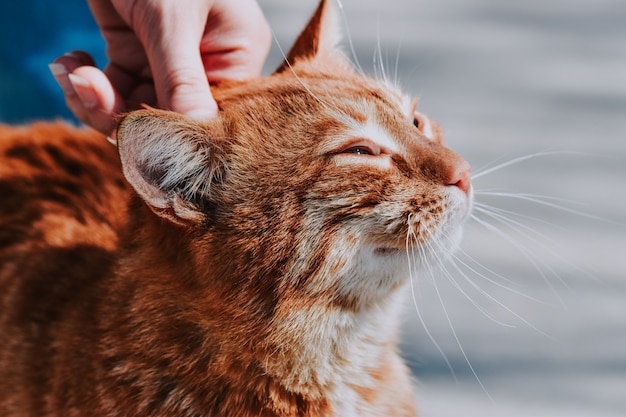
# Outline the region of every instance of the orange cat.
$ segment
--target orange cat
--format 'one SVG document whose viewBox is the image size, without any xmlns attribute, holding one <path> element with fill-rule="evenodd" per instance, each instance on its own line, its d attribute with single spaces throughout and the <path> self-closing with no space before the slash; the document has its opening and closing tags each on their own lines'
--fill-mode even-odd
<svg viewBox="0 0 626 417">
<path fill-rule="evenodd" d="M 410 274 L 407 251 L 418 251 L 427 257 L 439 245 L 455 247 L 471 202 L 468 164 L 442 144 L 438 128 L 393 87 L 357 74 L 337 48 L 332 8 L 324 0 L 276 74 L 244 83 L 225 83 L 213 89 L 221 110 L 218 119 L 200 123 L 166 111 L 140 110 L 123 118 L 117 131 L 118 151 L 97 133 L 54 124 L 0 128 L 0 411 L 2 417 L 222 416 L 416 416 L 410 376 L 396 349 L 398 317 Z"/>
</svg>

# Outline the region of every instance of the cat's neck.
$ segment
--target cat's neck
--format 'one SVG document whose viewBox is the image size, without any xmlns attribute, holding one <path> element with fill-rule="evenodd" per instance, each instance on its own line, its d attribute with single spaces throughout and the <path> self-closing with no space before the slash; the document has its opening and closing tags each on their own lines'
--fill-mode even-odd
<svg viewBox="0 0 626 417">
<path fill-rule="evenodd" d="M 279 351 L 267 358 L 266 371 L 284 381 L 293 389 L 314 395 L 328 393 L 329 389 L 335 393 L 336 401 L 348 401 L 350 396 L 348 392 L 358 387 L 362 389 L 375 388 L 379 382 L 372 375 L 380 374 L 380 368 L 386 366 L 387 356 L 391 351 L 395 353 L 396 338 L 404 287 L 400 287 L 388 300 L 381 304 L 357 311 L 351 311 L 324 305 L 317 305 L 291 311 L 283 315 L 279 313 L 273 326 L 275 338 L 283 341 Z"/>
<path fill-rule="evenodd" d="M 204 245 L 203 254 L 191 253 L 185 245 L 186 232 L 153 216 L 138 215 L 135 223 L 131 214 L 130 228 L 127 232 L 126 253 L 121 260 L 117 278 L 120 285 L 127 285 L 141 273 L 141 285 L 134 289 L 142 294 L 134 298 L 146 305 L 152 296 L 154 305 L 172 305 L 179 311 L 188 311 L 190 317 L 195 317 L 194 329 L 201 329 L 205 334 L 201 336 L 224 353 L 222 360 L 230 362 L 229 371 L 240 368 L 241 374 L 237 379 L 247 381 L 263 376 L 292 395 L 296 395 L 309 401 L 328 403 L 336 410 L 343 410 L 341 415 L 351 415 L 355 409 L 359 390 L 376 390 L 381 382 L 379 377 L 389 365 L 389 354 L 395 355 L 397 330 L 405 285 L 398 285 L 389 296 L 377 303 L 351 308 L 333 304 L 322 298 L 316 303 L 303 299 L 284 297 L 265 298 L 256 294 L 234 294 L 227 283 L 244 279 L 240 276 L 227 276 L 224 269 L 217 265 L 227 263 L 228 254 L 221 253 L 222 261 L 198 267 L 203 263 L 199 258 L 212 258 L 219 249 Z M 155 334 L 161 331 L 156 326 L 159 321 L 154 318 L 142 324 Z M 166 261 L 157 255 L 165 250 L 171 254 Z M 262 280 L 265 286 L 272 285 L 268 280 Z M 132 210 L 149 210 L 137 206 Z M 190 357 L 181 361 L 198 360 Z M 164 226 L 172 229 L 164 232 Z"/>
</svg>

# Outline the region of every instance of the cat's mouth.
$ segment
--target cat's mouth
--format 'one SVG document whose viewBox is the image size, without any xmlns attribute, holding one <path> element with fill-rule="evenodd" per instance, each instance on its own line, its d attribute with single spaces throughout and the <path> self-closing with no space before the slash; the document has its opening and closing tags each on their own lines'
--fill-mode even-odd
<svg viewBox="0 0 626 417">
<path fill-rule="evenodd" d="M 394 255 L 400 253 L 403 249 L 391 247 L 378 247 L 374 249 L 374 253 L 377 255 L 382 256 L 387 256 Z"/>
</svg>

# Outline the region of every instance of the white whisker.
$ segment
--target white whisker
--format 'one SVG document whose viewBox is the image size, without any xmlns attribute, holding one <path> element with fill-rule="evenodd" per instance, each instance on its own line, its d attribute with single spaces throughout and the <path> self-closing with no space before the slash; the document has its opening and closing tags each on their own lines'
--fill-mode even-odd
<svg viewBox="0 0 626 417">
<path fill-rule="evenodd" d="M 524 237 L 539 245 L 544 245 L 539 241 L 529 235 L 531 234 L 537 235 L 547 241 L 551 240 L 546 235 L 531 227 L 503 214 L 500 213 L 502 210 L 482 204 L 476 204 L 475 209 L 476 211 L 484 214 L 508 226 Z M 522 232 L 524 230 L 530 233 Z"/>
<path fill-rule="evenodd" d="M 483 205 L 481 207 L 477 205 L 476 210 L 492 218 L 502 224 L 508 227 L 537 246 L 541 248 L 547 253 L 577 270 L 579 272 L 596 281 L 597 278 L 592 274 L 580 267 L 570 260 L 566 258 L 552 248 L 558 246 L 554 241 L 544 234 L 536 230 L 505 215 L 499 213 L 498 209 Z M 544 240 L 544 242 L 532 236 L 533 234 Z M 564 286 L 569 287 L 561 280 Z M 544 243 L 545 240 L 548 244 Z"/>
<path fill-rule="evenodd" d="M 398 73 L 399 69 L 400 53 L 402 45 L 403 40 L 401 39 L 400 38 L 396 51 L 395 63 L 394 74 L 394 84 L 397 88 L 399 85 L 399 75 Z"/>
<path fill-rule="evenodd" d="M 474 202 L 474 206 L 477 210 L 480 209 L 488 210 L 501 215 L 505 217 L 508 216 L 511 218 L 517 218 L 547 225 L 556 228 L 562 227 L 555 223 L 536 217 L 526 215 L 514 211 L 496 207 L 483 203 L 478 202 Z"/>
<path fill-rule="evenodd" d="M 486 192 L 484 191 L 480 194 L 490 196 L 503 197 L 521 200 L 552 208 L 582 217 L 591 219 L 606 223 L 623 227 L 626 227 L 626 224 L 610 220 L 574 209 L 569 208 L 558 204 L 547 201 L 546 200 L 550 199 L 558 201 L 566 201 L 568 200 L 558 199 L 553 197 L 533 195 L 533 194 L 502 192 Z"/>
<path fill-rule="evenodd" d="M 459 255 L 452 254 L 453 259 L 458 262 L 478 277 L 506 291 L 537 303 L 545 304 L 543 301 L 496 281 L 470 265 L 458 256 Z M 511 280 L 496 272 L 486 267 L 477 261 L 469 254 L 461 249 L 456 249 L 462 254 L 467 257 L 469 261 L 473 263 L 490 274 L 511 283 Z"/>
<path fill-rule="evenodd" d="M 446 307 L 440 290 L 437 284 L 437 280 L 433 280 L 434 288 L 438 299 L 444 313 L 444 316 L 451 331 L 453 337 L 460 352 L 474 377 L 483 391 L 492 402 L 494 401 L 478 375 L 462 345 L 456 329 L 453 324 L 449 313 Z M 430 251 L 436 256 L 437 253 L 429 243 L 425 240 L 425 244 L 428 245 Z M 437 256 L 437 261 L 440 265 L 442 264 L 441 260 Z M 428 263 L 424 255 L 425 262 Z M 420 249 L 424 249 L 420 247 Z"/>
<path fill-rule="evenodd" d="M 272 30 L 271 32 L 275 43 L 277 46 L 283 58 L 285 63 L 296 79 L 302 86 L 306 90 L 308 94 L 320 103 L 328 108 L 332 108 L 329 104 L 313 93 L 309 86 L 300 78 L 289 61 L 284 51 L 280 45 L 276 36 L 275 32 Z"/>
<path fill-rule="evenodd" d="M 416 278 L 412 275 L 415 268 L 411 260 L 415 255 L 413 251 L 413 245 L 411 245 L 411 238 L 413 238 L 417 245 L 417 238 L 414 233 L 411 222 L 410 221 L 411 215 L 409 212 L 407 223 L 408 221 L 408 230 L 406 240 L 406 250 L 410 280 L 409 278 L 412 301 L 419 320 L 427 336 L 433 344 L 442 357 L 455 381 L 458 381 L 454 370 L 444 351 L 434 337 L 431 332 L 425 321 L 415 295 L 416 290 L 414 282 Z M 432 274 L 432 271 L 427 271 Z"/>
<path fill-rule="evenodd" d="M 502 279 L 502 280 L 511 284 L 515 284 L 513 280 L 487 267 L 481 263 L 476 260 L 472 255 L 465 251 L 461 248 L 457 248 L 456 251 L 460 253 L 464 256 L 471 262 L 476 265 L 481 269 L 495 277 Z M 495 280 L 493 284 L 496 284 Z"/>
<path fill-rule="evenodd" d="M 552 340 L 552 337 L 534 325 L 517 313 L 505 305 L 490 294 L 481 288 L 462 271 L 454 261 L 452 264 L 458 272 L 468 283 L 472 287 L 478 292 L 509 313 L 518 319 L 527 326 L 548 338 Z M 478 310 L 489 318 L 490 318 L 496 323 L 504 326 L 514 328 L 518 326 L 509 325 L 498 320 L 480 310 Z M 534 301 L 538 301 L 518 291 L 513 290 L 504 286 L 500 286 L 503 288 L 516 294 Z M 460 259 L 453 255 L 454 259 L 467 267 Z M 476 305 L 473 301 L 472 304 Z M 470 268 L 470 270 L 474 270 Z M 494 284 L 498 284 L 494 282 Z"/>
<path fill-rule="evenodd" d="M 501 326 L 509 328 L 515 328 L 516 326 L 509 324 L 497 319 L 467 293 L 455 279 L 452 273 L 442 264 L 440 267 L 444 275 L 453 286 L 457 290 L 484 316 L 491 321 Z M 498 304 L 502 307 L 509 310 L 505 307 L 492 296 L 473 282 L 454 262 L 450 262 L 456 270 L 470 285 L 474 289 L 485 297 Z"/>
<path fill-rule="evenodd" d="M 350 51 L 353 59 L 353 63 L 356 68 L 361 75 L 365 76 L 365 73 L 358 59 L 354 46 L 353 40 L 350 32 L 345 10 L 343 4 L 341 0 L 335 0 L 341 14 Z"/>
<path fill-rule="evenodd" d="M 499 236 L 519 250 L 519 251 L 532 265 L 549 287 L 564 309 L 566 306 L 562 298 L 558 293 L 544 272 L 542 266 L 558 279 L 566 288 L 569 288 L 559 275 L 548 265 L 531 252 L 524 247 L 509 235 L 491 224 L 486 222 L 475 215 L 472 215 L 471 218 L 487 229 Z"/>
<path fill-rule="evenodd" d="M 472 175 L 472 180 L 476 179 L 491 173 L 512 165 L 535 158 L 540 157 L 555 155 L 588 155 L 582 152 L 570 151 L 543 151 L 545 152 L 540 152 L 515 158 L 505 162 L 492 167 L 476 170 Z"/>
<path fill-rule="evenodd" d="M 377 33 L 376 31 L 377 36 L 376 49 L 374 55 L 374 61 L 375 73 L 377 77 L 388 83 L 388 80 L 385 67 L 383 60 L 382 54 L 382 50 L 380 34 L 380 22 L 378 19 L 377 26 Z M 378 70 L 376 67 L 376 63 L 378 63 Z"/>
<path fill-rule="evenodd" d="M 486 309 L 476 302 L 458 283 L 442 261 L 438 259 L 439 268 L 453 286 L 456 289 L 483 315 L 490 320 L 504 327 L 515 327 L 515 326 L 504 323 L 498 320 L 492 315 L 488 313 Z M 468 278 L 464 272 L 453 262 L 447 262 L 453 265 L 458 272 L 468 281 L 473 288 L 486 297 L 497 303 L 498 303 L 491 295 L 487 293 Z M 427 244 L 432 251 L 439 251 L 444 253 L 449 252 L 445 246 L 437 242 L 427 243 Z M 432 244 L 436 245 L 437 249 L 433 248 Z"/>
</svg>

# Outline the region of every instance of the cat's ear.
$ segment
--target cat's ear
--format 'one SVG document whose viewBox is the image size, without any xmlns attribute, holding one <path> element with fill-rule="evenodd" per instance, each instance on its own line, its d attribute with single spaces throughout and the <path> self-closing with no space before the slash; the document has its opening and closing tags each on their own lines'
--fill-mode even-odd
<svg viewBox="0 0 626 417">
<path fill-rule="evenodd" d="M 281 72 L 295 64 L 298 60 L 305 59 L 324 59 L 329 62 L 335 62 L 343 65 L 348 64 L 348 60 L 343 54 L 339 47 L 342 37 L 342 33 L 338 10 L 334 0 L 321 0 L 314 14 L 303 31 L 301 33 L 287 55 L 284 61 L 275 72 Z"/>
<path fill-rule="evenodd" d="M 222 153 L 218 145 L 220 134 L 215 132 L 220 130 L 218 119 L 202 124 L 176 113 L 152 109 L 133 112 L 122 119 L 117 131 L 118 148 L 124 174 L 126 178 L 140 196 L 156 214 L 178 224 L 187 225 L 201 222 L 205 217 L 203 207 L 208 203 L 212 187 L 223 171 Z"/>
</svg>

